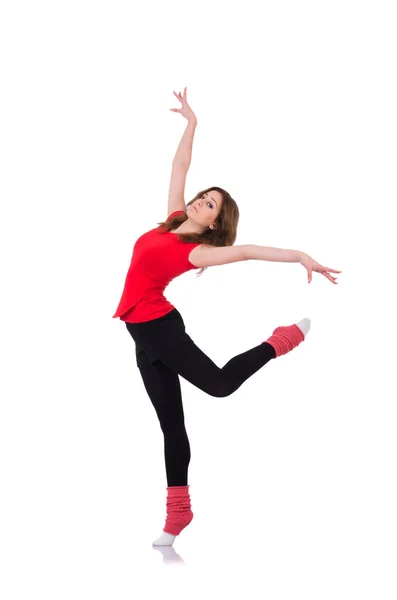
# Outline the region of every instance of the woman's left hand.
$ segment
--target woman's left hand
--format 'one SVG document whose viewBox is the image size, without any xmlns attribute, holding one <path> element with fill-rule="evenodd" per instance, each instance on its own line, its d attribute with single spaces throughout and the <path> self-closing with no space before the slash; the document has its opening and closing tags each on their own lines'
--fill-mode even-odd
<svg viewBox="0 0 397 600">
<path fill-rule="evenodd" d="M 331 272 L 336 273 L 341 273 L 342 271 L 335 270 L 321 265 L 308 255 L 302 252 L 300 258 L 300 263 L 307 269 L 308 277 L 308 283 L 310 283 L 312 279 L 312 270 L 320 273 L 333 283 L 338 284 L 335 277 L 330 275 Z"/>
<path fill-rule="evenodd" d="M 176 112 L 181 114 L 189 121 L 193 121 L 197 122 L 197 118 L 195 114 L 189 105 L 187 101 L 187 89 L 185 86 L 183 95 L 182 97 L 181 93 L 177 94 L 173 92 L 177 99 L 182 103 L 182 107 L 179 109 L 174 108 L 169 110 Z"/>
</svg>

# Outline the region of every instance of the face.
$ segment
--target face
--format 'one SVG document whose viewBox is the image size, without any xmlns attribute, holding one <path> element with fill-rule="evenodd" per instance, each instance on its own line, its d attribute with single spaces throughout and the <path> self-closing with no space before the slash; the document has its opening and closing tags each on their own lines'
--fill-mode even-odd
<svg viewBox="0 0 397 600">
<path fill-rule="evenodd" d="M 209 192 L 205 193 L 191 204 L 187 209 L 187 214 L 189 219 L 200 225 L 205 229 L 214 224 L 222 206 L 223 198 L 220 192 L 210 190 Z"/>
</svg>

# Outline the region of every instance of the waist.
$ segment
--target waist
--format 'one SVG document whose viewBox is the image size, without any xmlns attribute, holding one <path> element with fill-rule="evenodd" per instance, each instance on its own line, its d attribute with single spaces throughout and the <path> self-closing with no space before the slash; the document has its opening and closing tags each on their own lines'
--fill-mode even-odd
<svg viewBox="0 0 397 600">
<path fill-rule="evenodd" d="M 177 309 L 174 308 L 166 314 L 156 318 L 151 319 L 146 321 L 138 322 L 132 322 L 124 321 L 128 329 L 135 330 L 155 329 L 156 328 L 164 323 L 179 323 L 184 325 L 184 323 L 181 315 Z"/>
<path fill-rule="evenodd" d="M 148 322 L 165 316 L 175 308 L 163 295 L 158 298 L 148 298 L 144 296 L 120 317 L 121 320 L 132 323 L 139 323 Z"/>
<path fill-rule="evenodd" d="M 158 348 L 185 339 L 186 335 L 185 325 L 182 316 L 175 307 L 172 311 L 161 317 L 153 319 L 149 321 L 136 323 L 129 322 L 125 322 L 126 327 L 138 346 L 148 349 Z"/>
</svg>

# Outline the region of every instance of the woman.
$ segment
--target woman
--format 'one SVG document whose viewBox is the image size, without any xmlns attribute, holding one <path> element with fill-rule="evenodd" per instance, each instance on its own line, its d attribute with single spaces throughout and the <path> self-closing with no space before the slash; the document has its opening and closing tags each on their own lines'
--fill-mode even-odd
<svg viewBox="0 0 397 600">
<path fill-rule="evenodd" d="M 124 321 L 128 330 L 135 342 L 136 360 L 145 388 L 156 411 L 164 437 L 164 447 L 167 482 L 166 522 L 161 536 L 152 545 L 172 545 L 177 535 L 191 522 L 193 515 L 191 508 L 188 481 L 188 467 L 190 460 L 190 446 L 185 427 L 179 375 L 211 396 L 222 397 L 230 395 L 269 361 L 292 350 L 304 340 L 310 328 L 310 320 L 306 318 L 296 324 L 276 328 L 268 339 L 257 346 L 232 358 L 224 367 L 220 368 L 198 348 L 186 332 L 182 317 L 178 311 L 163 295 L 165 288 L 172 279 L 194 268 L 201 268 L 200 275 L 207 267 L 251 259 L 285 262 L 299 262 L 307 269 L 309 284 L 315 270 L 335 284 L 337 279 L 329 274 L 342 272 L 324 267 L 303 252 L 252 245 L 232 246 L 236 238 L 239 215 L 238 206 L 228 192 L 218 187 L 211 187 L 199 193 L 185 207 L 184 192 L 186 176 L 190 165 L 193 140 L 197 119 L 187 102 L 186 87 L 183 95 L 174 93 L 182 104 L 182 109 L 170 109 L 181 114 L 189 121 L 174 158 L 168 201 L 168 220 L 140 237 L 135 244 L 121 299 L 115 315 Z"/>
</svg>

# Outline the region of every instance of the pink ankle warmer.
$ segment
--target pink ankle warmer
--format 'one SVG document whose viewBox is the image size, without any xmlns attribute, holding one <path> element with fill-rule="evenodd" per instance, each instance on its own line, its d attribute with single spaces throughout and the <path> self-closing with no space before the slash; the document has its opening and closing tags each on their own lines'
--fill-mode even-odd
<svg viewBox="0 0 397 600">
<path fill-rule="evenodd" d="M 303 333 L 296 324 L 289 326 L 281 326 L 275 329 L 272 336 L 270 336 L 265 342 L 272 345 L 276 353 L 276 357 L 287 353 L 300 344 L 305 339 Z"/>
<path fill-rule="evenodd" d="M 192 521 L 194 515 L 191 509 L 189 490 L 189 486 L 174 486 L 170 487 L 167 487 L 167 500 L 166 504 L 167 508 L 167 516 L 165 525 L 163 531 L 173 535 L 179 535 L 182 530 Z"/>
</svg>

